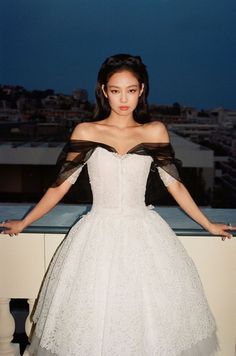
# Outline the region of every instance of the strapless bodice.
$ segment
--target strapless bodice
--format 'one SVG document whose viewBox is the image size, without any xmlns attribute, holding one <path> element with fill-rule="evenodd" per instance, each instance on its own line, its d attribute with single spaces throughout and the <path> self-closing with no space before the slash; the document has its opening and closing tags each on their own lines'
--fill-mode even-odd
<svg viewBox="0 0 236 356">
<path fill-rule="evenodd" d="M 89 178 L 93 196 L 93 208 L 106 209 L 110 210 L 115 209 L 121 210 L 138 209 L 145 207 L 145 198 L 146 184 L 150 169 L 154 171 L 158 172 L 165 185 L 167 186 L 174 181 L 180 179 L 176 165 L 178 161 L 175 157 L 173 148 L 170 143 L 141 143 L 133 147 L 125 154 L 121 155 L 113 147 L 103 143 L 93 141 L 79 140 L 70 140 L 65 146 L 58 160 L 60 163 L 61 169 L 56 181 L 52 186 L 57 186 L 61 184 L 66 180 L 74 184 L 84 165 L 87 164 Z"/>
<path fill-rule="evenodd" d="M 145 192 L 147 179 L 152 159 L 150 156 L 145 156 L 134 154 L 130 154 L 120 155 L 114 152 L 111 152 L 101 147 L 97 147 L 87 162 L 88 171 L 93 197 L 93 208 L 101 208 L 126 210 L 140 208 L 145 206 Z"/>
</svg>

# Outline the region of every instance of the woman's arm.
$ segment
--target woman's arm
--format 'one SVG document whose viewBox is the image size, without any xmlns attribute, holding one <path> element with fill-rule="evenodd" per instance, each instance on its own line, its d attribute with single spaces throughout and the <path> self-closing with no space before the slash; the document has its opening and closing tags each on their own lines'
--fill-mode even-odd
<svg viewBox="0 0 236 356">
<path fill-rule="evenodd" d="M 232 235 L 227 230 L 235 230 L 236 227 L 218 223 L 212 223 L 202 212 L 196 204 L 185 186 L 180 182 L 176 180 L 170 184 L 167 188 L 169 192 L 173 197 L 179 205 L 188 215 L 205 229 L 211 233 L 215 235 L 222 236 L 223 241 L 226 237 L 231 239 Z"/>
<path fill-rule="evenodd" d="M 183 183 L 182 183 L 176 179 L 167 185 L 167 189 L 179 205 L 188 215 L 205 229 L 214 235 L 221 236 L 224 241 L 226 237 L 227 238 L 231 238 L 233 236 L 226 230 L 235 230 L 236 228 L 235 226 L 231 226 L 224 224 L 214 223 L 208 220 L 208 219 L 197 206 L 190 194 L 186 188 Z M 149 130 L 148 133 L 150 141 L 156 140 L 158 142 L 162 142 L 169 143 L 169 134 L 167 128 L 163 123 L 154 121 L 148 125 Z"/>
<path fill-rule="evenodd" d="M 4 230 L 0 233 L 5 234 L 18 234 L 23 230 L 29 225 L 42 217 L 55 207 L 57 203 L 61 200 L 71 187 L 71 182 L 66 181 L 57 187 L 48 189 L 41 199 L 31 211 L 27 214 L 25 218 L 21 220 L 8 220 L 0 224 L 0 227 L 4 227 Z"/>
<path fill-rule="evenodd" d="M 74 174 L 70 178 L 63 181 L 63 183 L 50 187 L 46 192 L 41 199 L 25 218 L 21 220 L 8 220 L 5 222 L 0 223 L 0 227 L 2 227 L 5 229 L 0 233 L 5 234 L 16 234 L 20 232 L 26 228 L 26 227 L 42 217 L 55 207 L 57 204 L 64 196 L 68 191 L 74 182 L 70 179 Z M 90 126 L 85 123 L 81 123 L 76 126 L 71 135 L 71 139 L 76 139 L 83 138 Z M 75 155 L 72 152 L 73 160 Z"/>
</svg>

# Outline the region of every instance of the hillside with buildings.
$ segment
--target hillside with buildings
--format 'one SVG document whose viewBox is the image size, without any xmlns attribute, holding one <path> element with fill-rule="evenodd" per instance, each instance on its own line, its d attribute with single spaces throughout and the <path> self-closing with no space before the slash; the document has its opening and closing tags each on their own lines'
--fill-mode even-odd
<svg viewBox="0 0 236 356">
<path fill-rule="evenodd" d="M 55 93 L 53 89 L 29 91 L 20 86 L 0 85 L 0 187 L 1 201 L 36 202 L 54 179 L 56 172 L 55 164 L 59 153 L 74 127 L 78 122 L 89 121 L 93 114 L 94 105 L 88 99 L 87 91 L 83 89 L 75 89 L 71 95 Z M 168 126 L 171 136 L 171 140 L 176 153 L 176 157 L 182 161 L 181 174 L 183 181 L 196 201 L 199 205 L 217 207 L 236 207 L 236 111 L 219 108 L 198 111 L 194 108 L 183 106 L 178 103 L 169 106 L 159 105 L 150 105 L 151 120 L 161 120 Z M 146 202 L 161 205 L 170 205 L 175 204 L 161 183 L 149 174 Z M 68 202 L 79 202 L 84 203 L 91 202 L 92 196 L 85 167 L 78 181 L 80 188 L 73 187 L 64 201 Z"/>
</svg>

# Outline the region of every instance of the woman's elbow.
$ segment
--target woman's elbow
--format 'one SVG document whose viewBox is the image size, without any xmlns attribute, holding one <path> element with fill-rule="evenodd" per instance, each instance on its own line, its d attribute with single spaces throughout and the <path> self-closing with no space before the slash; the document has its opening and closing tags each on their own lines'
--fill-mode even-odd
<svg viewBox="0 0 236 356">
<path fill-rule="evenodd" d="M 57 185 L 53 185 L 48 189 L 50 190 L 56 195 L 61 196 L 63 197 L 69 190 L 70 189 L 72 184 L 66 180 L 62 183 Z"/>
<path fill-rule="evenodd" d="M 172 195 L 175 195 L 177 192 L 177 194 L 186 189 L 183 183 L 177 180 L 174 180 L 176 181 L 170 183 L 167 187 L 168 192 Z"/>
</svg>

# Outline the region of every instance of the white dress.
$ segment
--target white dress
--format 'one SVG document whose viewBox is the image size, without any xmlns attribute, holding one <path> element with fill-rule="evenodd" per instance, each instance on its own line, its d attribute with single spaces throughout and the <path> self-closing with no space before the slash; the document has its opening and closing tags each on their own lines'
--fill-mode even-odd
<svg viewBox="0 0 236 356">
<path fill-rule="evenodd" d="M 36 325 L 29 350 L 32 355 L 44 356 L 212 356 L 218 347 L 215 322 L 203 292 L 202 285 L 194 263 L 171 228 L 152 207 L 145 205 L 145 195 L 146 183 L 153 157 L 135 149 L 124 155 L 119 155 L 111 146 L 96 144 L 80 165 L 74 165 L 67 178 L 73 184 L 86 162 L 93 195 L 92 209 L 73 226 L 55 254 L 50 265 L 40 292 L 33 318 Z M 171 184 L 176 179 L 159 166 L 158 171 L 165 184 Z"/>
</svg>

